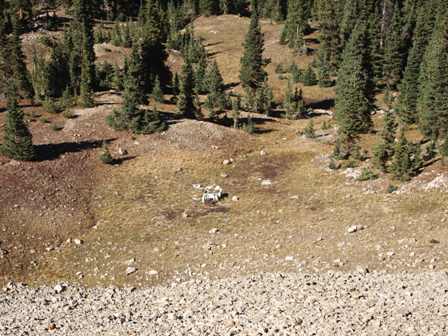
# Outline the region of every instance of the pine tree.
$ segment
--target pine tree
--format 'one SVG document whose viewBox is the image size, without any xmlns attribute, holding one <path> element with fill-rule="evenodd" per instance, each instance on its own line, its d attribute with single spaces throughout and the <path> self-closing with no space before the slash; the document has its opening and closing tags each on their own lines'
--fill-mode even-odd
<svg viewBox="0 0 448 336">
<path fill-rule="evenodd" d="M 75 24 L 80 34 L 78 42 L 80 47 L 80 59 L 81 63 L 80 68 L 80 101 L 83 106 L 88 107 L 93 106 L 93 95 L 96 84 L 96 80 L 95 76 L 96 72 L 95 67 L 94 35 L 93 28 L 93 17 L 92 19 L 93 9 L 90 2 L 86 0 L 74 0 L 74 10 Z"/>
<path fill-rule="evenodd" d="M 27 127 L 24 120 L 24 114 L 18 105 L 17 96 L 17 89 L 13 83 L 8 93 L 8 110 L 6 118 L 6 122 L 4 132 L 4 141 L 0 148 L 1 153 L 15 160 L 28 161 L 35 159 L 35 152 L 32 141 L 32 136 Z"/>
<path fill-rule="evenodd" d="M 400 86 L 400 94 L 398 108 L 398 113 L 401 123 L 410 124 L 417 122 L 417 102 L 420 90 L 419 79 L 421 64 L 434 27 L 434 15 L 430 7 L 425 4 L 419 10 L 412 46 L 408 56 L 407 65 L 403 76 L 403 80 Z M 427 3 L 431 4 L 432 0 Z"/>
<path fill-rule="evenodd" d="M 317 84 L 318 83 L 315 72 L 314 71 L 311 65 L 309 65 L 307 69 L 305 71 L 303 75 L 303 79 L 302 79 L 304 86 L 313 86 Z"/>
<path fill-rule="evenodd" d="M 218 15 L 220 10 L 220 1 L 218 0 L 201 0 L 201 9 L 205 15 Z"/>
<path fill-rule="evenodd" d="M 445 136 L 448 131 L 448 54 L 445 49 L 448 44 L 448 20 L 444 11 L 440 10 L 435 29 L 428 49 L 425 54 L 420 77 L 420 81 L 421 85 L 420 90 L 421 94 L 418 100 L 417 109 L 419 117 L 419 126 L 424 135 L 434 139 Z"/>
<path fill-rule="evenodd" d="M 305 106 L 303 98 L 303 94 L 302 91 L 296 88 L 292 91 L 292 86 L 290 82 L 288 83 L 285 94 L 283 105 L 285 112 L 285 117 L 290 120 L 294 120 L 299 118 L 303 118 L 305 115 Z"/>
<path fill-rule="evenodd" d="M 213 61 L 208 70 L 207 77 L 207 86 L 208 96 L 210 100 L 212 108 L 218 108 L 218 110 L 223 110 L 225 107 L 225 89 L 224 82 L 217 63 Z"/>
<path fill-rule="evenodd" d="M 400 179 L 398 180 L 406 181 L 410 179 L 412 171 L 412 160 L 410 152 L 410 145 L 403 132 L 400 136 L 395 148 L 395 153 L 393 158 L 393 162 L 391 168 L 391 170 L 395 178 Z"/>
<path fill-rule="evenodd" d="M 301 81 L 302 75 L 302 74 L 296 63 L 293 63 L 290 68 L 289 70 L 291 75 L 291 79 L 294 83 L 298 83 Z"/>
<path fill-rule="evenodd" d="M 164 99 L 163 94 L 163 92 L 160 86 L 160 81 L 158 77 L 156 77 L 153 88 L 152 92 L 152 96 L 155 100 L 155 101 L 159 103 L 163 103 Z"/>
<path fill-rule="evenodd" d="M 187 118 L 195 119 L 196 115 L 196 108 L 194 102 L 194 80 L 192 67 L 190 63 L 186 59 L 186 63 L 182 66 L 182 72 L 180 84 L 180 92 L 178 98 L 177 107 L 180 114 Z"/>
<path fill-rule="evenodd" d="M 232 114 L 231 114 L 233 121 L 233 126 L 234 128 L 238 128 L 239 124 L 239 121 L 241 113 L 240 111 L 241 107 L 241 98 L 238 96 L 232 100 Z"/>
<path fill-rule="evenodd" d="M 364 66 L 365 58 L 365 37 L 366 35 L 365 26 L 359 24 L 355 29 L 343 55 L 343 60 L 338 75 L 336 91 L 337 92 L 335 110 L 336 108 L 336 120 L 339 126 L 339 131 L 344 135 L 345 139 L 351 140 L 359 134 L 369 131 L 372 126 L 371 112 L 372 108 L 371 95 L 373 94 L 369 92 L 368 77 L 368 73 Z"/>
<path fill-rule="evenodd" d="M 386 113 L 384 119 L 384 126 L 381 135 L 381 141 L 374 149 L 374 160 L 377 166 L 383 171 L 387 171 L 387 164 L 391 158 L 395 155 L 395 142 L 397 127 L 396 119 L 393 110 L 389 109 Z"/>
<path fill-rule="evenodd" d="M 368 22 L 368 38 L 369 42 L 368 51 L 368 58 L 371 65 L 371 69 L 374 83 L 376 88 L 380 87 L 381 83 L 383 82 L 384 76 L 384 47 L 383 38 L 381 30 L 382 25 L 380 21 L 381 17 L 377 10 L 370 15 Z"/>
<path fill-rule="evenodd" d="M 396 88 L 401 78 L 403 61 L 402 28 L 403 24 L 400 9 L 397 3 L 395 5 L 390 30 L 387 34 L 385 39 L 384 58 L 384 81 L 392 88 Z"/>
<path fill-rule="evenodd" d="M 318 12 L 317 14 L 320 26 L 320 41 L 319 56 L 325 63 L 329 65 L 331 73 L 334 74 L 337 72 L 338 65 L 340 61 L 341 48 L 340 29 L 337 12 L 337 2 L 334 0 L 319 0 L 314 2 L 316 3 Z"/>
<path fill-rule="evenodd" d="M 14 79 L 16 87 L 23 93 L 24 97 L 29 98 L 34 98 L 34 90 L 30 79 L 30 75 L 26 67 L 25 62 L 25 57 L 22 51 L 22 44 L 18 25 L 14 19 L 13 21 L 13 32 L 10 38 L 9 47 L 6 51 L 10 55 L 6 55 L 7 59 L 6 60 L 10 67 L 10 71 L 9 75 L 12 75 Z"/>
<path fill-rule="evenodd" d="M 240 78 L 244 89 L 252 91 L 252 95 L 256 89 L 262 86 L 267 79 L 267 74 L 264 69 L 265 61 L 263 58 L 264 46 L 264 38 L 260 28 L 258 15 L 255 11 L 252 15 L 249 30 L 246 36 L 244 44 L 244 53 L 241 60 Z"/>
<path fill-rule="evenodd" d="M 305 1 L 297 0 L 288 0 L 288 13 L 287 18 L 281 37 L 281 41 L 284 43 L 288 42 L 288 46 L 296 51 L 302 50 L 305 44 L 304 37 L 305 32 L 307 28 L 307 22 L 308 18 L 306 15 Z"/>
</svg>

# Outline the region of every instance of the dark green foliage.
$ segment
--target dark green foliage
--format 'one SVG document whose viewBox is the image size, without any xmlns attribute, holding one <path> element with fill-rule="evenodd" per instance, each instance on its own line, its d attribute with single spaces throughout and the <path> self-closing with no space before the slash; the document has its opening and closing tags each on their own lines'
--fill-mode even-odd
<svg viewBox="0 0 448 336">
<path fill-rule="evenodd" d="M 158 77 L 157 76 L 154 82 L 152 93 L 152 96 L 155 101 L 159 103 L 163 103 L 164 101 L 164 95 L 160 85 L 160 81 Z"/>
<path fill-rule="evenodd" d="M 368 22 L 368 39 L 369 43 L 368 48 L 368 60 L 370 64 L 372 75 L 372 79 L 375 84 L 375 87 L 379 87 L 383 81 L 384 77 L 384 56 L 384 39 L 382 35 L 382 31 L 381 18 L 377 10 L 370 15 Z M 392 41 L 390 39 L 389 43 Z M 392 54 L 388 56 L 392 56 Z"/>
<path fill-rule="evenodd" d="M 9 50 L 5 51 L 10 54 L 5 56 L 7 57 L 6 62 L 10 64 L 11 70 L 10 75 L 12 75 L 16 86 L 20 91 L 24 97 L 29 98 L 34 98 L 34 90 L 30 79 L 30 75 L 26 67 L 25 62 L 25 57 L 22 51 L 22 45 L 19 31 L 19 27 L 15 24 L 13 28 L 13 32 L 10 38 L 9 46 Z"/>
<path fill-rule="evenodd" d="M 370 169 L 368 168 L 362 168 L 360 176 L 356 179 L 359 181 L 365 181 L 374 180 L 378 178 L 378 174 L 377 174 Z"/>
<path fill-rule="evenodd" d="M 196 118 L 196 107 L 194 101 L 194 83 L 193 70 L 191 65 L 187 60 L 182 69 L 182 73 L 180 83 L 180 87 L 177 105 L 178 111 L 182 115 L 186 118 L 190 118 L 192 119 Z"/>
<path fill-rule="evenodd" d="M 357 26 L 344 52 L 343 59 L 338 75 L 336 91 L 337 92 L 336 101 L 336 120 L 339 126 L 339 132 L 344 135 L 344 139 L 354 140 L 358 134 L 371 130 L 372 126 L 371 112 L 372 110 L 372 92 L 369 91 L 369 74 L 365 67 L 365 45 L 366 31 L 364 26 Z M 352 144 L 348 144 L 350 148 Z"/>
<path fill-rule="evenodd" d="M 316 138 L 316 133 L 313 120 L 311 119 L 308 123 L 303 132 L 304 136 L 309 139 L 313 139 Z"/>
<path fill-rule="evenodd" d="M 244 53 L 241 59 L 240 79 L 245 90 L 250 90 L 254 91 L 258 88 L 262 86 L 267 79 L 267 74 L 264 69 L 265 61 L 263 58 L 264 46 L 264 37 L 261 31 L 259 23 L 258 14 L 252 14 L 250 26 L 244 44 Z"/>
<path fill-rule="evenodd" d="M 81 106 L 90 107 L 94 105 L 93 94 L 96 87 L 96 77 L 94 43 L 93 20 L 92 14 L 93 10 L 91 2 L 84 0 L 75 0 L 73 5 L 74 19 L 74 28 L 79 30 L 78 33 L 78 38 L 73 42 L 79 43 L 78 48 L 80 48 L 79 55 L 81 64 L 80 67 L 79 92 Z"/>
<path fill-rule="evenodd" d="M 239 126 L 239 121 L 241 113 L 240 111 L 241 107 L 241 99 L 238 95 L 236 98 L 232 99 L 232 107 L 231 116 L 233 120 L 233 126 L 234 128 L 238 128 Z"/>
<path fill-rule="evenodd" d="M 130 130 L 136 134 L 148 134 L 162 131 L 166 129 L 166 125 L 156 110 L 144 110 L 140 109 L 139 104 L 140 100 L 137 80 L 139 79 L 135 75 L 135 68 L 137 65 L 132 61 L 127 63 L 127 71 L 124 86 L 124 91 L 123 95 L 124 103 L 123 108 L 114 110 L 112 114 L 107 119 L 107 123 L 116 130 Z"/>
<path fill-rule="evenodd" d="M 268 116 L 270 116 L 272 111 L 273 101 L 273 93 L 271 88 L 266 84 L 262 85 L 264 86 L 258 88 L 255 93 L 255 98 L 254 102 L 253 109 L 255 112 L 264 114 Z"/>
<path fill-rule="evenodd" d="M 219 112 L 225 109 L 226 105 L 225 89 L 224 82 L 217 63 L 214 61 L 210 66 L 207 73 L 206 84 L 207 85 L 208 99 L 210 103 L 210 107 L 213 109 L 218 109 Z"/>
<path fill-rule="evenodd" d="M 317 67 L 317 82 L 319 86 L 319 87 L 326 88 L 333 86 L 333 82 L 331 78 L 331 70 L 330 65 L 326 60 L 326 59 L 319 54 L 318 62 Z"/>
<path fill-rule="evenodd" d="M 420 95 L 418 101 L 417 108 L 419 119 L 419 125 L 422 132 L 427 136 L 433 139 L 445 136 L 448 131 L 448 54 L 446 50 L 448 43 L 448 17 L 443 13 L 439 15 L 431 41 L 425 54 L 420 76 Z"/>
<path fill-rule="evenodd" d="M 4 129 L 4 138 L 3 143 L 0 148 L 0 152 L 12 159 L 24 161 L 29 161 L 35 159 L 35 152 L 32 141 L 32 136 L 27 127 L 24 120 L 24 114 L 18 105 L 17 96 L 17 91 L 13 83 L 8 93 L 8 103 L 5 128 Z"/>
<path fill-rule="evenodd" d="M 403 50 L 402 29 L 403 23 L 399 6 L 396 3 L 394 10 L 391 26 L 385 38 L 384 57 L 384 64 L 383 68 L 384 74 L 384 79 L 387 85 L 395 89 L 401 78 L 403 61 Z"/>
<path fill-rule="evenodd" d="M 305 117 L 305 109 L 302 91 L 295 88 L 293 92 L 292 86 L 289 81 L 285 94 L 283 105 L 285 113 L 285 118 L 292 120 Z"/>
<path fill-rule="evenodd" d="M 111 165 L 115 163 L 115 159 L 112 156 L 110 152 L 106 142 L 103 142 L 103 143 L 100 155 L 99 157 L 101 161 L 105 164 Z"/>
<path fill-rule="evenodd" d="M 291 81 L 292 79 L 293 83 L 298 83 L 301 81 L 302 77 L 302 73 L 300 69 L 298 67 L 296 63 L 293 63 L 290 67 Z"/>
<path fill-rule="evenodd" d="M 395 147 L 395 152 L 391 168 L 391 172 L 393 173 L 394 177 L 402 181 L 407 181 L 413 176 L 418 174 L 422 166 L 421 155 L 420 150 L 420 146 L 415 144 L 409 143 L 404 134 L 402 132 Z"/>
<path fill-rule="evenodd" d="M 327 0 L 323 1 L 316 1 L 318 13 L 317 14 L 321 29 L 320 39 L 321 45 L 319 51 L 319 57 L 329 66 L 331 73 L 336 73 L 340 61 L 341 49 L 340 27 L 337 6 L 338 2 L 334 0 Z"/>
<path fill-rule="evenodd" d="M 448 136 L 446 136 L 439 150 L 442 157 L 442 162 L 445 166 L 448 162 Z"/>
<path fill-rule="evenodd" d="M 437 146 L 435 141 L 431 141 L 427 147 L 426 146 L 425 152 L 423 156 L 424 161 L 430 161 L 434 159 L 437 155 Z"/>
<path fill-rule="evenodd" d="M 206 15 L 218 15 L 220 11 L 220 0 L 201 0 L 201 11 Z"/>
<path fill-rule="evenodd" d="M 103 62 L 96 67 L 96 72 L 97 86 L 99 90 L 104 91 L 112 89 L 114 86 L 114 80 L 115 70 L 113 65 L 107 62 Z"/>
<path fill-rule="evenodd" d="M 302 83 L 303 81 L 304 86 L 313 86 L 317 84 L 318 82 L 315 72 L 311 65 L 304 71 L 302 78 Z"/>
<path fill-rule="evenodd" d="M 288 13 L 286 22 L 283 30 L 281 36 L 281 42 L 285 44 L 287 43 L 289 47 L 297 51 L 302 51 L 305 46 L 304 35 L 307 29 L 308 23 L 307 25 L 308 17 L 306 11 L 306 2 L 299 0 L 288 0 Z"/>
<path fill-rule="evenodd" d="M 400 94 L 398 110 L 400 121 L 407 124 L 411 124 L 417 122 L 417 102 L 420 90 L 419 79 L 421 64 L 427 46 L 434 26 L 434 15 L 430 7 L 423 5 L 419 11 L 416 27 L 411 49 L 408 56 L 407 65 L 403 76 L 403 80 L 400 86 Z"/>
</svg>

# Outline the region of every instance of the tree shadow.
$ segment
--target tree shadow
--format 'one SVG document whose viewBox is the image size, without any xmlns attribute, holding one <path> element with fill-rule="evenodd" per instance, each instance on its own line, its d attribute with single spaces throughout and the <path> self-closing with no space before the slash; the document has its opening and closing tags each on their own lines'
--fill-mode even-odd
<svg viewBox="0 0 448 336">
<path fill-rule="evenodd" d="M 228 83 L 224 85 L 224 89 L 227 90 L 232 89 L 240 85 L 242 83 L 238 82 L 230 82 L 232 83 Z"/>
<path fill-rule="evenodd" d="M 120 165 L 124 163 L 125 162 L 133 160 L 134 159 L 138 157 L 136 156 L 125 156 L 127 157 L 118 158 L 114 159 L 113 164 L 116 165 Z"/>
<path fill-rule="evenodd" d="M 256 117 L 251 117 L 251 121 L 254 126 L 253 134 L 261 134 L 270 133 L 274 131 L 273 129 L 267 129 L 256 127 L 265 124 L 268 122 L 277 122 L 276 120 L 268 117 L 264 118 Z M 216 120 L 209 119 L 206 121 L 213 123 L 226 127 L 233 128 L 234 124 L 234 120 L 226 115 L 225 116 Z M 244 127 L 244 126 L 249 124 L 249 117 L 243 117 L 239 119 L 239 125 Z"/>
<path fill-rule="evenodd" d="M 217 42 L 208 43 L 203 46 L 206 47 L 211 47 L 215 46 L 220 45 L 224 42 L 220 41 L 217 41 Z"/>
<path fill-rule="evenodd" d="M 59 158 L 63 155 L 67 153 L 75 153 L 97 148 L 101 147 L 104 141 L 108 143 L 117 139 L 108 139 L 106 140 L 95 140 L 76 142 L 68 142 L 56 144 L 51 144 L 35 145 L 37 161 L 51 161 Z"/>
<path fill-rule="evenodd" d="M 329 110 L 335 106 L 335 100 L 331 98 L 330 99 L 326 99 L 318 101 L 312 101 L 308 103 L 308 107 L 312 108 L 313 109 L 318 109 Z"/>
</svg>

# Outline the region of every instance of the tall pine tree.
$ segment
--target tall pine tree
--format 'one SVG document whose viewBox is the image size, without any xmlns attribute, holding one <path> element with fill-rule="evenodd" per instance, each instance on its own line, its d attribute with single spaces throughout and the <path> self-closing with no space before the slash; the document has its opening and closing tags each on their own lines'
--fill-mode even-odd
<svg viewBox="0 0 448 336">
<path fill-rule="evenodd" d="M 346 146 L 349 153 L 355 139 L 360 134 L 368 131 L 373 127 L 371 115 L 372 107 L 372 93 L 369 84 L 369 72 L 365 65 L 366 51 L 366 29 L 365 24 L 361 23 L 356 26 L 343 54 L 343 60 L 338 75 L 336 91 L 337 94 L 335 107 L 336 111 L 335 117 L 339 127 L 339 131 L 341 138 L 345 143 L 342 145 Z"/>
<path fill-rule="evenodd" d="M 264 68 L 265 66 L 265 60 L 263 59 L 264 45 L 264 36 L 261 31 L 258 15 L 255 10 L 252 14 L 248 33 L 247 33 L 244 44 L 244 52 L 241 61 L 240 78 L 244 89 L 253 95 L 258 88 L 262 87 L 267 78 L 267 74 Z"/>
<path fill-rule="evenodd" d="M 24 114 L 18 104 L 17 90 L 15 84 L 13 83 L 8 92 L 8 110 L 6 118 L 6 122 L 4 132 L 4 141 L 0 148 L 1 153 L 11 158 L 16 160 L 29 161 L 35 159 L 35 152 L 32 141 L 32 136 L 27 127 L 24 120 Z"/>
</svg>

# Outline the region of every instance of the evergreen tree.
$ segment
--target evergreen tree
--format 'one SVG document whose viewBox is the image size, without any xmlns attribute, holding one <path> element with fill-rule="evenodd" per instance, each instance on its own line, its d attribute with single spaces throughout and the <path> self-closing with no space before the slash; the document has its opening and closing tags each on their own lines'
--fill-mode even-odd
<svg viewBox="0 0 448 336">
<path fill-rule="evenodd" d="M 384 126 L 381 135 L 381 141 L 374 149 L 374 160 L 376 165 L 383 171 L 387 171 L 387 163 L 391 160 L 395 153 L 395 140 L 397 128 L 397 124 L 395 118 L 393 110 L 389 109 L 386 113 L 384 119 Z"/>
<path fill-rule="evenodd" d="M 361 133 L 369 131 L 372 126 L 371 112 L 372 108 L 371 92 L 369 92 L 368 77 L 368 72 L 365 67 L 365 41 L 366 31 L 364 25 L 358 25 L 355 29 L 343 55 L 343 60 L 338 75 L 336 91 L 337 92 L 335 110 L 336 108 L 336 120 L 339 126 L 339 130 L 345 137 L 345 139 L 352 139 Z"/>
<path fill-rule="evenodd" d="M 291 82 L 288 83 L 285 94 L 283 105 L 285 112 L 285 117 L 290 120 L 294 120 L 299 118 L 303 118 L 305 115 L 305 106 L 302 91 L 295 88 L 293 92 Z"/>
<path fill-rule="evenodd" d="M 160 82 L 158 77 L 156 77 L 153 88 L 152 92 L 152 96 L 155 100 L 155 101 L 159 103 L 163 103 L 164 99 L 163 94 L 163 92 L 160 86 Z"/>
<path fill-rule="evenodd" d="M 250 94 L 255 94 L 256 89 L 262 86 L 267 79 L 267 74 L 264 68 L 266 62 L 263 58 L 264 46 L 264 38 L 260 28 L 258 15 L 255 11 L 252 15 L 249 30 L 246 36 L 244 44 L 244 52 L 241 61 L 240 78 L 244 89 L 253 92 Z"/>
<path fill-rule="evenodd" d="M 80 34 L 78 42 L 80 47 L 80 59 L 81 63 L 80 68 L 80 101 L 83 106 L 88 107 L 93 106 L 93 95 L 96 84 L 95 54 L 94 47 L 93 16 L 92 18 L 93 9 L 90 2 L 86 0 L 74 0 L 74 9 L 75 27 L 80 30 L 77 32 Z"/>
<path fill-rule="evenodd" d="M 306 15 L 306 10 L 305 6 L 306 2 L 301 0 L 288 0 L 288 13 L 287 18 L 281 37 L 281 42 L 288 43 L 288 46 L 296 51 L 302 50 L 305 44 L 304 37 L 307 27 L 307 22 L 308 18 Z"/>
<path fill-rule="evenodd" d="M 374 83 L 376 87 L 379 87 L 382 82 L 384 78 L 384 47 L 383 38 L 381 30 L 381 23 L 380 19 L 381 17 L 377 10 L 370 15 L 368 22 L 368 36 L 369 44 L 368 48 L 369 56 L 368 54 L 369 61 L 371 65 L 371 69 Z"/>
<path fill-rule="evenodd" d="M 180 85 L 180 92 L 178 98 L 177 106 L 180 114 L 187 118 L 195 119 L 196 115 L 196 108 L 194 102 L 194 80 L 192 67 L 190 63 L 186 59 L 186 63 L 183 65 L 182 70 Z"/>
<path fill-rule="evenodd" d="M 114 110 L 112 114 L 108 117 L 107 121 L 110 126 L 116 130 L 125 130 L 133 128 L 134 125 L 140 114 L 139 103 L 138 82 L 137 84 L 138 78 L 134 76 L 134 67 L 137 65 L 133 62 L 128 62 L 127 72 L 125 75 L 124 88 L 123 99 L 124 103 L 122 108 Z"/>
<path fill-rule="evenodd" d="M 301 80 L 302 75 L 301 72 L 296 63 L 293 63 L 290 68 L 291 80 L 295 83 L 299 83 Z"/>
<path fill-rule="evenodd" d="M 420 90 L 419 79 L 421 64 L 434 27 L 434 15 L 430 7 L 425 3 L 420 9 L 418 15 L 415 32 L 405 71 L 403 76 L 403 80 L 400 86 L 400 94 L 398 108 L 398 114 L 401 122 L 408 124 L 416 123 L 417 119 L 417 102 Z M 428 4 L 432 4 L 434 2 L 429 0 Z"/>
<path fill-rule="evenodd" d="M 445 136 L 448 131 L 448 53 L 445 51 L 448 44 L 448 19 L 444 10 L 446 6 L 439 9 L 439 14 L 434 32 L 429 47 L 425 54 L 420 77 L 420 96 L 418 100 L 417 109 L 419 117 L 419 125 L 424 135 L 434 139 Z"/>
<path fill-rule="evenodd" d="M 16 160 L 29 161 L 35 159 L 35 152 L 32 141 L 32 136 L 27 127 L 24 120 L 24 114 L 18 104 L 17 91 L 14 82 L 8 92 L 8 110 L 6 118 L 6 122 L 4 132 L 4 140 L 2 145 L 0 148 L 1 153 L 11 158 Z"/>
<path fill-rule="evenodd" d="M 238 128 L 239 124 L 239 121 L 241 113 L 240 111 L 241 107 L 241 99 L 238 95 L 236 98 L 232 99 L 232 114 L 231 114 L 233 121 L 233 126 L 234 128 Z"/>
<path fill-rule="evenodd" d="M 218 0 L 201 0 L 201 9 L 205 15 L 218 15 L 220 10 L 220 1 Z"/>
<path fill-rule="evenodd" d="M 22 45 L 20 35 L 19 28 L 15 20 L 13 20 L 13 30 L 11 38 L 10 36 L 9 48 L 6 49 L 6 53 L 10 53 L 6 57 L 5 61 L 10 64 L 6 66 L 10 68 L 10 73 L 6 74 L 13 76 L 14 81 L 17 88 L 23 93 L 24 97 L 29 98 L 34 98 L 34 90 L 30 79 L 30 75 L 26 67 L 25 62 L 25 57 L 22 51 Z"/>
<path fill-rule="evenodd" d="M 320 41 L 319 56 L 329 67 L 332 74 L 337 72 L 341 51 L 340 27 L 337 12 L 337 0 L 316 0 L 317 9 L 318 13 L 317 14 L 320 26 Z"/>
<path fill-rule="evenodd" d="M 309 65 L 307 69 L 305 71 L 303 75 L 303 79 L 302 79 L 304 86 L 313 86 L 317 84 L 318 83 L 315 72 L 314 71 L 311 65 Z"/>
<path fill-rule="evenodd" d="M 399 82 L 401 78 L 403 59 L 402 30 L 403 23 L 402 21 L 401 12 L 398 4 L 395 4 L 391 27 L 385 38 L 384 59 L 384 80 L 391 88 L 395 88 Z"/>
<path fill-rule="evenodd" d="M 224 110 L 226 101 L 225 93 L 225 89 L 224 82 L 217 63 L 214 60 L 208 70 L 207 77 L 207 85 L 208 97 L 213 108 L 217 108 L 220 110 Z"/>
<path fill-rule="evenodd" d="M 421 163 L 419 146 L 409 143 L 402 131 L 395 148 L 395 152 L 391 168 L 394 177 L 402 181 L 406 181 L 417 174 L 421 167 Z"/>
</svg>

